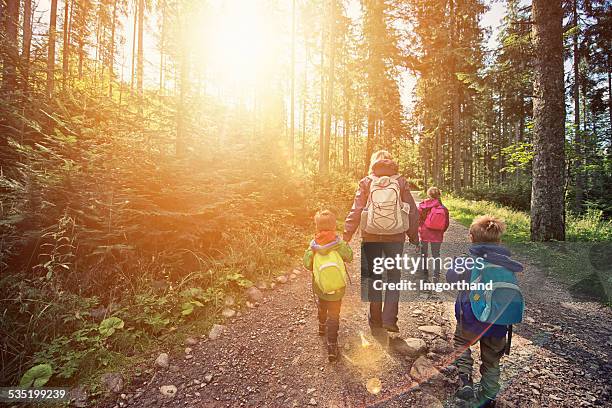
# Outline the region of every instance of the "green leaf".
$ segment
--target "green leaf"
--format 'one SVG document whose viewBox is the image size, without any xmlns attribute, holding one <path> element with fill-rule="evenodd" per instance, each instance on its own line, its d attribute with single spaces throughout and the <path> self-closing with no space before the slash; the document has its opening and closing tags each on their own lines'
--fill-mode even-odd
<svg viewBox="0 0 612 408">
<path fill-rule="evenodd" d="M 49 380 L 53 374 L 53 370 L 50 364 L 40 364 L 31 368 L 25 372 L 20 381 L 19 386 L 23 388 L 36 387 L 41 387 L 45 385 Z"/>
<path fill-rule="evenodd" d="M 185 316 L 189 315 L 193 312 L 194 308 L 194 304 L 191 302 L 186 302 L 182 304 L 182 310 L 181 314 Z"/>
<path fill-rule="evenodd" d="M 117 317 L 110 317 L 103 320 L 100 324 L 98 329 L 99 333 L 105 337 L 109 337 L 114 333 L 116 329 L 120 329 L 124 327 L 124 321 Z"/>
</svg>

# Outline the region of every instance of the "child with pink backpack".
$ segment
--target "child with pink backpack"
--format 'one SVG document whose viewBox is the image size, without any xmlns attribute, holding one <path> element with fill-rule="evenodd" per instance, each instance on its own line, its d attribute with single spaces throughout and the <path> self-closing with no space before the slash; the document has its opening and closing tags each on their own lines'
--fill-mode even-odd
<svg viewBox="0 0 612 408">
<path fill-rule="evenodd" d="M 434 265 L 433 280 L 434 284 L 439 282 L 441 265 L 440 250 L 444 235 L 449 225 L 449 213 L 440 200 L 441 192 L 437 187 L 430 187 L 427 191 L 428 198 L 420 203 L 418 207 L 419 217 L 419 225 L 418 230 L 420 243 L 419 243 L 423 264 L 422 271 L 424 275 L 424 280 L 428 280 L 429 274 L 427 267 L 428 247 L 431 247 L 431 252 L 432 256 L 436 261 L 429 263 Z"/>
</svg>

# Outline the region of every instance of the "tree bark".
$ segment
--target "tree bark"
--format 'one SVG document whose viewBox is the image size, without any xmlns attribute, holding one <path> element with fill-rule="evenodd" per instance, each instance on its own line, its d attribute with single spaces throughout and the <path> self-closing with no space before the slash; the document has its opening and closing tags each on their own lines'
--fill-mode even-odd
<svg viewBox="0 0 612 408">
<path fill-rule="evenodd" d="M 138 43 L 137 66 L 137 84 L 138 106 L 139 113 L 142 114 L 143 106 L 143 89 L 144 67 L 144 46 L 143 42 L 144 24 L 144 7 L 145 5 L 144 0 L 139 0 L 138 11 Z"/>
<path fill-rule="evenodd" d="M 133 30 L 132 43 L 131 66 L 131 74 L 130 91 L 130 95 L 132 98 L 134 94 L 135 74 L 135 68 L 136 46 L 137 35 L 138 21 L 138 0 L 134 0 L 134 9 Z"/>
<path fill-rule="evenodd" d="M 49 97 L 53 96 L 55 84 L 54 82 L 55 60 L 55 50 L 57 18 L 57 0 L 51 0 L 50 11 L 49 33 L 48 40 L 47 72 L 46 90 Z"/>
<path fill-rule="evenodd" d="M 32 0 L 24 0 L 23 29 L 23 36 L 22 53 L 21 55 L 23 63 L 23 79 L 22 88 L 26 94 L 27 93 L 29 85 L 30 58 L 32 34 Z"/>
<path fill-rule="evenodd" d="M 186 131 L 187 124 L 186 111 L 187 113 L 186 99 L 189 86 L 189 40 L 185 27 L 185 19 L 188 14 L 186 9 L 181 9 L 179 17 L 182 22 L 179 29 L 181 34 L 181 39 L 179 59 L 179 105 L 177 111 L 177 125 L 176 148 L 176 154 L 180 157 L 185 155 L 186 151 L 187 129 Z"/>
<path fill-rule="evenodd" d="M 306 42 L 305 47 L 305 58 L 304 71 L 302 97 L 302 128 L 301 151 L 301 158 L 302 168 L 305 169 L 306 151 L 305 147 L 306 143 L 306 126 L 307 112 L 308 84 L 308 70 L 309 54 L 308 45 Z"/>
<path fill-rule="evenodd" d="M 115 35 L 117 20 L 117 8 L 118 4 L 117 0 L 114 0 L 113 9 L 111 33 L 110 49 L 109 64 L 109 89 L 108 94 L 109 98 L 112 98 L 113 91 L 114 71 L 115 46 Z"/>
<path fill-rule="evenodd" d="M 163 78 L 164 68 L 164 51 L 165 41 L 166 19 L 166 6 L 165 1 L 162 1 L 161 10 L 161 22 L 160 45 L 160 55 L 159 78 L 159 92 L 160 98 L 163 94 L 164 86 Z"/>
<path fill-rule="evenodd" d="M 563 30 L 562 26 L 563 14 L 561 0 L 533 0 L 532 9 L 533 21 L 533 41 L 535 57 L 534 76 L 534 129 L 533 134 L 534 154 L 532 177 L 531 220 L 531 237 L 532 241 L 565 240 L 565 211 L 564 196 L 565 174 L 565 156 L 564 151 L 565 131 L 564 126 L 565 118 L 564 87 Z"/>
<path fill-rule="evenodd" d="M 584 192 L 584 178 L 582 172 L 582 163 L 583 159 L 582 144 L 583 142 L 580 127 L 580 82 L 579 65 L 580 57 L 579 53 L 578 16 L 578 0 L 573 0 L 573 24 L 574 28 L 573 41 L 573 62 L 574 84 L 573 88 L 574 110 L 574 148 L 576 157 L 574 165 L 575 179 L 576 183 L 575 188 L 575 200 L 574 204 L 576 212 L 581 212 L 582 208 Z M 583 112 L 586 116 L 586 111 Z"/>
<path fill-rule="evenodd" d="M 290 159 L 291 163 L 293 163 L 295 154 L 295 60 L 296 26 L 296 0 L 293 0 L 292 5 L 292 28 L 291 51 L 291 84 L 290 119 L 291 123 L 289 147 Z"/>
<path fill-rule="evenodd" d="M 332 122 L 335 67 L 335 25 L 336 7 L 335 0 L 329 0 L 330 13 L 329 22 L 329 57 L 327 81 L 327 97 L 325 110 L 326 114 L 324 143 L 323 148 L 323 158 L 319 168 L 320 173 L 325 174 L 329 172 L 329 163 Z"/>
<path fill-rule="evenodd" d="M 326 0 L 323 3 L 322 18 L 321 41 L 320 68 L 321 73 L 320 76 L 320 117 L 319 140 L 319 172 L 322 171 L 324 158 L 325 132 L 325 121 L 326 117 L 325 112 L 325 44 L 326 37 L 325 10 Z"/>
<path fill-rule="evenodd" d="M 3 91 L 12 93 L 16 91 L 16 69 L 19 57 L 17 36 L 19 21 L 20 0 L 6 0 L 5 8 L 6 12 L 2 19 L 3 19 L 6 41 L 5 45 L 7 51 L 3 60 L 3 80 L 2 87 Z"/>
<path fill-rule="evenodd" d="M 70 43 L 70 34 L 69 19 L 70 1 L 68 0 L 64 0 L 64 14 L 63 29 L 62 70 L 62 90 L 65 92 L 67 89 L 67 85 L 69 65 Z"/>
</svg>

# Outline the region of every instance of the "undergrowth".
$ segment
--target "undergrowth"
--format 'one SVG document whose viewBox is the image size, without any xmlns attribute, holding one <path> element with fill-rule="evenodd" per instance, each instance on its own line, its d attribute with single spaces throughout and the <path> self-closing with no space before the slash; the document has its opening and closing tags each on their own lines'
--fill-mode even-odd
<svg viewBox="0 0 612 408">
<path fill-rule="evenodd" d="M 204 334 L 218 318 L 226 297 L 233 296 L 240 307 L 243 290 L 257 281 L 271 279 L 296 263 L 306 244 L 314 213 L 319 207 L 332 205 L 324 187 L 318 190 L 312 177 L 294 174 L 276 147 L 273 134 L 252 136 L 251 124 L 238 121 L 220 137 L 217 128 L 198 127 L 192 131 L 206 132 L 190 142 L 190 154 L 179 158 L 173 154 L 173 118 L 165 123 L 153 101 L 144 112 L 151 121 L 140 124 L 125 107 L 91 100 L 85 94 L 43 104 L 32 101 L 32 112 L 23 112 L 8 104 L 1 105 L 4 128 L 12 129 L 0 147 L 2 204 L 0 279 L 1 385 L 16 385 L 28 369 L 35 367 L 23 378 L 32 378 L 33 373 L 50 373 L 47 385 L 89 385 L 95 394 L 100 373 L 131 367 L 155 349 L 170 347 L 185 335 Z M 47 111 L 45 115 L 37 114 L 39 108 Z"/>
</svg>

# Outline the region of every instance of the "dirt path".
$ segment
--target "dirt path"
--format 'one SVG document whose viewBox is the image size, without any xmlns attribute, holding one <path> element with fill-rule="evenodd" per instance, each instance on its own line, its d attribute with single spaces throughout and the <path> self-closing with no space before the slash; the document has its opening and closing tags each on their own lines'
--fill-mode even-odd
<svg viewBox="0 0 612 408">
<path fill-rule="evenodd" d="M 353 283 L 343 302 L 339 339 L 342 357 L 337 363 L 328 363 L 324 339 L 317 336 L 316 309 L 311 295 L 309 273 L 302 272 L 285 284 L 279 284 L 272 290 L 263 290 L 264 298 L 254 309 L 245 308 L 240 315 L 225 322 L 226 329 L 218 339 L 212 340 L 202 336 L 189 355 L 171 355 L 168 369 L 154 369 L 133 380 L 122 396 L 109 397 L 99 404 L 106 407 L 369 407 L 453 407 L 452 393 L 456 383 L 456 373 L 448 367 L 453 358 L 448 346 L 454 330 L 455 320 L 452 313 L 452 301 L 424 298 L 400 304 L 399 324 L 401 332 L 390 339 L 375 339 L 368 331 L 366 305 L 359 296 L 359 241 L 352 242 L 357 258 L 349 268 Z M 511 355 L 503 358 L 503 388 L 500 397 L 502 407 L 573 407 L 612 406 L 610 383 L 612 368 L 610 361 L 612 312 L 598 304 L 572 301 L 564 289 L 554 284 L 540 270 L 527 266 L 523 279 L 528 304 L 527 321 L 516 328 Z M 410 369 L 417 358 L 403 340 L 411 338 L 423 339 L 429 350 L 417 364 L 428 378 L 427 362 L 431 362 L 442 372 L 426 380 Z M 448 242 L 460 243 L 465 240 L 467 229 L 453 221 L 445 238 Z M 377 396 L 367 391 L 366 383 L 371 378 L 379 378 L 383 388 Z M 453 256 L 463 252 L 467 246 L 454 244 L 443 247 L 442 256 Z M 165 385 L 175 385 L 178 390 L 172 398 L 161 394 L 159 388 Z M 439 327 L 440 335 L 426 333 L 417 327 L 426 325 Z"/>
</svg>

